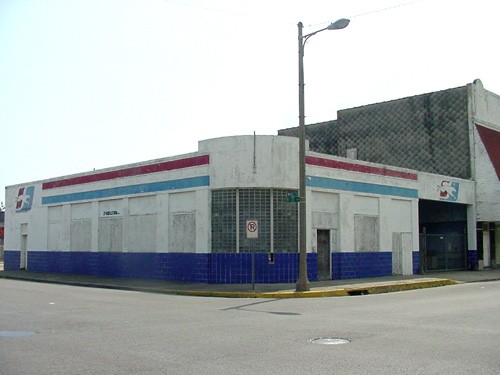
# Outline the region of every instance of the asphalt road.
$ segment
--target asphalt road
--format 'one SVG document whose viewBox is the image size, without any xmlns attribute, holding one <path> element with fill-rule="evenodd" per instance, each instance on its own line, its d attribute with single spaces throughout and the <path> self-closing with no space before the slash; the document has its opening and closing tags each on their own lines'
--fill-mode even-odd
<svg viewBox="0 0 500 375">
<path fill-rule="evenodd" d="M 500 282 L 476 283 L 386 294 L 329 298 L 293 299 L 233 299 L 175 296 L 35 283 L 0 279 L 0 374 L 307 374 L 499 374 L 500 365 Z M 321 337 L 347 338 L 351 342 L 340 345 L 317 345 L 309 340 Z"/>
</svg>

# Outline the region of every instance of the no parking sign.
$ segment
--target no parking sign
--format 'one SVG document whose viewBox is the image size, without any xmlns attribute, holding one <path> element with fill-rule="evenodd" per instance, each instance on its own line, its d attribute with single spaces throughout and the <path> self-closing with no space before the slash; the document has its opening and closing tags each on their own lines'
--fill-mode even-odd
<svg viewBox="0 0 500 375">
<path fill-rule="evenodd" d="M 247 220 L 246 223 L 247 240 L 248 239 L 257 239 L 258 237 L 258 220 Z"/>
</svg>

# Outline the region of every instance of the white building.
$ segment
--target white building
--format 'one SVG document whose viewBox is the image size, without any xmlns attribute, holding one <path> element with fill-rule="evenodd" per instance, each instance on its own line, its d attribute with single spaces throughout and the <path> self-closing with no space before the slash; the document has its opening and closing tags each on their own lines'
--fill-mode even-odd
<svg viewBox="0 0 500 375">
<path fill-rule="evenodd" d="M 457 178 L 476 182 L 476 193 L 474 203 L 464 206 L 429 200 L 421 196 L 419 202 L 419 230 L 421 234 L 420 247 L 424 268 L 428 270 L 457 269 L 457 259 L 461 257 L 463 242 L 467 241 L 469 268 L 494 267 L 500 260 L 500 96 L 484 89 L 481 80 L 476 80 L 472 83 L 460 87 L 337 111 L 337 120 L 306 126 L 306 135 L 313 151 L 449 176 L 440 189 L 445 194 L 454 188 L 452 181 Z M 280 135 L 297 135 L 297 128 L 279 130 Z"/>
<path fill-rule="evenodd" d="M 5 268 L 118 277 L 137 277 L 208 283 L 250 283 L 253 275 L 257 283 L 296 282 L 298 274 L 298 204 L 294 202 L 298 189 L 298 141 L 295 137 L 277 136 L 237 136 L 200 141 L 197 152 L 173 157 L 6 187 Z M 416 273 L 419 268 L 419 223 L 424 213 L 419 211 L 419 201 L 447 202 L 450 206 L 466 207 L 468 242 L 457 250 L 456 268 L 467 269 L 470 253 L 476 250 L 476 194 L 481 191 L 475 181 L 307 151 L 307 238 L 309 280 L 365 277 Z"/>
</svg>

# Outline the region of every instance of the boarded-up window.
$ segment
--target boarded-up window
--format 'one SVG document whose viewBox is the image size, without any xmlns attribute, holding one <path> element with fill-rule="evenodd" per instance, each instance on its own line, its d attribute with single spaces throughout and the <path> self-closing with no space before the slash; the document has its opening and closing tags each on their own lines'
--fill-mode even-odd
<svg viewBox="0 0 500 375">
<path fill-rule="evenodd" d="M 171 215 L 170 219 L 169 234 L 169 252 L 196 252 L 196 212 L 178 212 Z"/>
<path fill-rule="evenodd" d="M 92 222 L 90 218 L 85 218 L 83 219 L 73 219 L 71 222 L 71 226 L 70 251 L 91 251 L 91 226 Z"/>
<path fill-rule="evenodd" d="M 63 235 L 64 227 L 62 206 L 48 207 L 48 250 L 63 250 Z"/>
<path fill-rule="evenodd" d="M 99 202 L 99 214 L 100 216 L 98 226 L 98 250 L 108 252 L 119 252 L 123 251 L 123 201 L 119 199 L 115 200 L 103 201 Z"/>
<path fill-rule="evenodd" d="M 129 214 L 132 215 L 156 214 L 157 210 L 156 196 L 145 196 L 143 197 L 129 198 Z"/>
<path fill-rule="evenodd" d="M 355 215 L 354 219 L 355 249 L 356 252 L 371 252 L 380 250 L 379 245 L 379 218 L 376 216 L 359 215 Z"/>
<path fill-rule="evenodd" d="M 78 203 L 71 205 L 71 216 L 70 239 L 70 251 L 90 251 L 92 242 L 92 203 Z"/>
<path fill-rule="evenodd" d="M 99 218 L 98 241 L 98 245 L 99 251 L 107 251 L 118 252 L 123 250 L 123 220 L 120 216 L 120 218 Z"/>
<path fill-rule="evenodd" d="M 144 196 L 144 197 L 129 198 L 128 234 L 127 232 L 128 243 L 127 248 L 133 252 L 155 252 L 157 247 L 157 213 L 156 215 L 157 209 L 156 196 Z"/>
<path fill-rule="evenodd" d="M 129 216 L 129 231 L 128 236 L 129 242 L 128 247 L 131 252 L 156 252 L 157 217 L 156 215 L 150 214 L 152 215 L 145 215 Z"/>
</svg>

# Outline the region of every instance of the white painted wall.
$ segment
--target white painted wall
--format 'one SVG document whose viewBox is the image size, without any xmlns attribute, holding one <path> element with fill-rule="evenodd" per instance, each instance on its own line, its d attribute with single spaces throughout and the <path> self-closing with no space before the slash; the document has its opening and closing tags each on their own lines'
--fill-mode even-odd
<svg viewBox="0 0 500 375">
<path fill-rule="evenodd" d="M 298 189 L 298 139 L 293 137 L 271 136 L 235 136 L 212 139 L 199 142 L 199 151 L 203 153 L 209 153 L 211 161 L 211 172 L 210 177 L 212 189 L 230 187 L 266 187 L 287 188 Z"/>
<path fill-rule="evenodd" d="M 485 147 L 481 140 L 476 128 L 474 126 L 474 134 L 475 162 L 476 180 L 478 181 L 477 188 L 477 198 L 476 202 L 477 206 L 477 220 L 489 222 L 496 221 L 500 221 L 500 182 L 495 170 L 490 160 Z"/>
<path fill-rule="evenodd" d="M 490 127 L 500 132 L 500 95 L 498 95 L 485 89 L 481 81 L 476 79 L 471 85 L 472 95 L 472 113 L 473 119 Z"/>
<path fill-rule="evenodd" d="M 21 225 L 29 226 L 29 233 L 27 241 L 27 248 L 30 250 L 45 250 L 47 242 L 47 207 L 41 207 L 41 181 L 25 184 L 15 185 L 6 187 L 5 196 L 5 227 L 4 250 L 19 250 L 21 243 Z M 17 195 L 20 188 L 27 186 L 35 186 L 35 192 L 31 211 L 15 213 Z"/>
<path fill-rule="evenodd" d="M 47 250 L 51 241 L 57 248 L 68 252 L 71 248 L 71 224 L 91 227 L 90 251 L 99 251 L 98 229 L 105 211 L 117 211 L 117 220 L 123 220 L 123 251 L 146 251 L 169 252 L 171 246 L 201 253 L 210 251 L 211 238 L 210 213 L 211 189 L 242 187 L 286 188 L 298 189 L 298 139 L 289 137 L 265 136 L 237 136 L 203 141 L 199 143 L 199 154 L 208 154 L 210 158 L 210 165 L 53 189 L 42 193 L 55 195 L 204 175 L 210 175 L 210 187 L 183 190 L 91 201 L 86 203 L 74 202 L 56 207 L 41 206 L 41 182 L 35 182 L 35 199 L 31 211 L 24 213 L 15 213 L 15 200 L 19 187 L 31 184 L 7 187 L 6 249 L 19 249 L 21 224 L 29 223 L 28 250 Z M 313 250 L 315 229 L 330 229 L 335 232 L 335 250 L 349 252 L 356 251 L 355 215 L 376 217 L 379 223 L 377 248 L 383 251 L 393 251 L 393 233 L 410 233 L 412 250 L 418 250 L 418 199 L 316 188 L 307 188 L 308 251 Z M 416 180 L 314 166 L 309 166 L 306 175 L 418 190 L 421 198 L 438 200 L 436 187 L 446 176 L 419 173 Z M 474 182 L 460 179 L 460 193 L 456 202 L 470 204 L 474 203 Z M 191 229 L 183 247 L 183 235 L 172 236 L 175 214 L 184 216 Z M 155 228 L 149 233 L 132 238 L 135 227 Z M 51 224 L 60 237 L 49 241 L 49 228 Z M 343 161 L 347 159 L 313 153 L 309 153 L 314 156 Z M 349 162 L 368 166 L 385 167 L 376 164 L 350 160 Z M 73 238 L 76 247 L 89 246 L 84 241 Z M 171 160 L 198 155 L 190 154 L 158 161 Z M 417 174 L 417 172 L 390 167 L 397 170 Z M 146 165 L 151 161 L 134 165 Z M 107 169 L 113 170 L 130 166 Z"/>
<path fill-rule="evenodd" d="M 500 241 L 498 240 L 496 240 L 495 245 L 495 267 L 500 267 Z M 496 239 L 500 239 L 500 223 L 497 223 L 495 227 L 495 237 Z"/>
<path fill-rule="evenodd" d="M 311 207 L 311 227 L 315 229 L 339 229 L 339 194 L 317 191 L 312 191 L 310 203 Z"/>
<path fill-rule="evenodd" d="M 473 144 L 472 150 L 473 154 L 473 164 L 472 169 L 474 173 L 474 179 L 478 182 L 477 187 L 477 221 L 500 221 L 500 182 L 478 133 L 475 124 L 500 132 L 500 96 L 489 91 L 485 90 L 480 80 L 476 80 L 470 85 L 471 99 L 471 120 L 470 118 L 471 137 Z"/>
<path fill-rule="evenodd" d="M 42 196 L 48 196 L 96 190 L 207 175 L 209 174 L 209 166 L 201 166 L 169 171 L 122 178 L 59 188 L 42 191 L 42 181 L 20 184 L 6 188 L 6 250 L 19 250 L 21 243 L 21 226 L 27 228 L 28 234 L 27 249 L 33 251 L 57 250 L 62 251 L 103 251 L 99 244 L 99 227 L 113 231 L 121 231 L 123 238 L 118 242 L 118 247 L 125 252 L 131 251 L 164 252 L 168 251 L 170 221 L 171 217 L 169 196 L 187 194 L 187 198 L 172 206 L 172 210 L 181 211 L 190 210 L 194 215 L 194 221 L 201 224 L 194 227 L 195 232 L 190 237 L 194 242 L 194 252 L 208 252 L 210 248 L 209 214 L 210 190 L 205 187 L 191 190 L 187 193 L 181 190 L 143 194 L 105 199 L 41 206 Z M 16 200 L 19 189 L 35 185 L 33 204 L 31 210 L 24 212 L 16 212 Z M 193 156 L 197 154 L 182 155 L 182 156 L 111 168 L 94 172 L 99 173 L 137 166 L 141 166 Z M 79 174 L 51 179 L 43 182 L 86 175 Z M 74 235 L 78 231 L 89 232 L 89 238 L 85 238 L 80 234 Z M 105 214 L 112 211 L 113 215 Z"/>
</svg>

